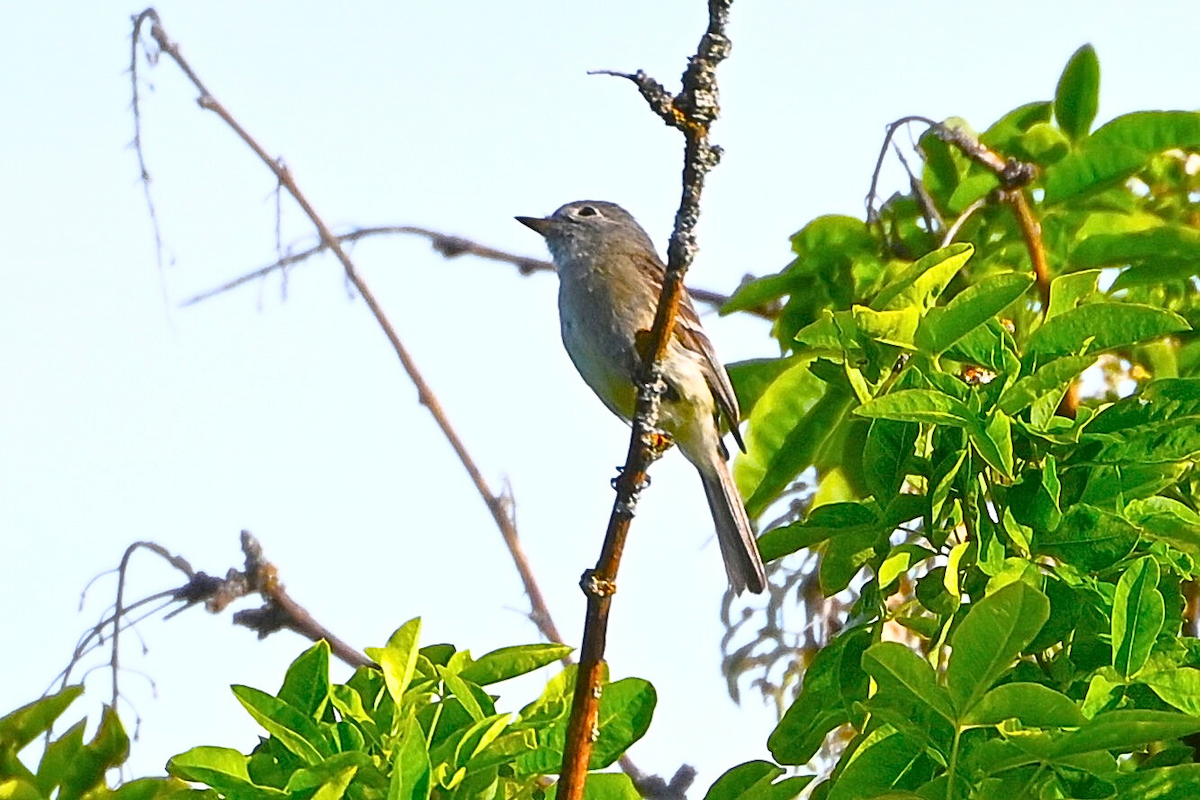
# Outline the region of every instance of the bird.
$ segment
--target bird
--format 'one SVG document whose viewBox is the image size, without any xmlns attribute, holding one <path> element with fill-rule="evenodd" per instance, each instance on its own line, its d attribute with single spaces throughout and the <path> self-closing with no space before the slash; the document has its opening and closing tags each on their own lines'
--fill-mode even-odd
<svg viewBox="0 0 1200 800">
<path fill-rule="evenodd" d="M 630 423 L 636 406 L 636 380 L 648 331 L 652 326 L 666 270 L 648 234 L 628 211 L 613 202 L 583 200 L 564 204 L 548 217 L 517 216 L 516 220 L 544 237 L 560 280 L 558 298 L 561 334 L 565 349 L 583 379 L 611 412 Z M 685 288 L 662 365 L 665 386 L 657 425 L 667 434 L 699 474 L 709 506 L 730 585 L 735 592 L 763 593 L 767 580 L 751 522 L 729 467 L 729 453 L 723 442 L 721 423 L 723 419 L 743 452 L 746 448 L 738 429 L 740 409 L 727 372 L 718 359 Z"/>
</svg>

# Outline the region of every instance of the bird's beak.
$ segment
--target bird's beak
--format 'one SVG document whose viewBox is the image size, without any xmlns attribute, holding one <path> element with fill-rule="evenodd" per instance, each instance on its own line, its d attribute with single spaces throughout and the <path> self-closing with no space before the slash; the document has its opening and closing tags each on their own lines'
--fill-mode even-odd
<svg viewBox="0 0 1200 800">
<path fill-rule="evenodd" d="M 550 218 L 532 217 L 518 216 L 514 218 L 522 224 L 533 230 L 544 237 L 547 236 L 553 224 L 553 220 Z"/>
</svg>

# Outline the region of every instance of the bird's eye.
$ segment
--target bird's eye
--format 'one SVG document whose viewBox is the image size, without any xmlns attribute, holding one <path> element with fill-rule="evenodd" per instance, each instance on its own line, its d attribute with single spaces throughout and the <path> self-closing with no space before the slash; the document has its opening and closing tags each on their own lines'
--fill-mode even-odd
<svg viewBox="0 0 1200 800">
<path fill-rule="evenodd" d="M 594 207 L 589 205 L 584 205 L 577 209 L 576 215 L 582 217 L 598 216 L 599 214 L 598 210 Z"/>
</svg>

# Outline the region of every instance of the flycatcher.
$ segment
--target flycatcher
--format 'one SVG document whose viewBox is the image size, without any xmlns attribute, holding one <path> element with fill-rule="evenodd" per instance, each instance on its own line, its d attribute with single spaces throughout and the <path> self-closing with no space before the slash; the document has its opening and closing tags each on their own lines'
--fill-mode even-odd
<svg viewBox="0 0 1200 800">
<path fill-rule="evenodd" d="M 647 234 L 629 213 L 616 204 L 599 201 L 576 201 L 563 206 L 547 218 L 519 217 L 515 218 L 544 237 L 560 278 L 559 307 L 562 339 L 569 356 L 585 381 L 612 412 L 628 422 L 634 414 L 636 399 L 635 377 L 642 361 L 637 341 L 651 329 L 666 270 Z M 697 469 L 707 497 L 729 581 L 735 591 L 763 592 L 766 576 L 750 521 L 729 469 L 720 423 L 723 417 L 741 448 L 745 449 L 738 430 L 739 406 L 727 374 L 719 361 L 685 290 L 662 368 L 666 383 L 658 423 Z"/>
</svg>

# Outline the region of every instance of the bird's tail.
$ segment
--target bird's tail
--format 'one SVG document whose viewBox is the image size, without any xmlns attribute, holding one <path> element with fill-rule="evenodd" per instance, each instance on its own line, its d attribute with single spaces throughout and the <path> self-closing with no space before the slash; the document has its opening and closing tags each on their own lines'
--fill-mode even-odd
<svg viewBox="0 0 1200 800">
<path fill-rule="evenodd" d="M 724 460 L 715 458 L 712 471 L 704 470 L 699 471 L 715 525 L 718 541 L 731 587 L 739 594 L 747 588 L 754 593 L 760 593 L 766 588 L 766 575 L 749 518 L 728 466 Z"/>
</svg>

